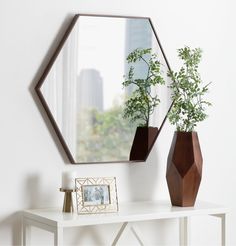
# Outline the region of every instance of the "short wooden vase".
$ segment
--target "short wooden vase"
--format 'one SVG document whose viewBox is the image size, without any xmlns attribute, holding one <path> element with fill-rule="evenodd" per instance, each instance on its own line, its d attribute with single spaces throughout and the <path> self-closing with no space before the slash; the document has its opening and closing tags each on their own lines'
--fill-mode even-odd
<svg viewBox="0 0 236 246">
<path fill-rule="evenodd" d="M 135 135 L 133 141 L 130 153 L 130 158 L 129 156 L 130 161 L 146 161 L 147 158 L 155 142 L 159 132 L 157 127 L 137 127 Z"/>
<path fill-rule="evenodd" d="M 167 164 L 166 177 L 170 196 L 172 205 L 177 206 L 185 207 L 190 206 L 194 206 L 200 184 L 202 175 L 202 156 L 198 138 L 197 132 L 175 132 L 173 138 L 171 146 L 168 157 Z"/>
</svg>

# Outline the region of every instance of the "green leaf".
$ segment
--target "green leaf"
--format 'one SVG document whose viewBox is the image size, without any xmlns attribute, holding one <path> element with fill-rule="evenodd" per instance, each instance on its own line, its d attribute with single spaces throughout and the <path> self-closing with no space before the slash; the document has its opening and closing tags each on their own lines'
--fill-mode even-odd
<svg viewBox="0 0 236 246">
<path fill-rule="evenodd" d="M 126 100 L 125 105 L 123 117 L 128 119 L 132 122 L 144 126 L 142 125 L 148 126 L 149 122 L 150 115 L 153 113 L 155 108 L 160 104 L 160 100 L 157 95 L 153 96 L 151 93 L 153 87 L 159 85 L 164 85 L 165 81 L 162 75 L 161 67 L 162 65 L 158 59 L 158 55 L 152 52 L 152 48 L 142 49 L 137 48 L 129 54 L 127 58 L 127 62 L 132 64 L 139 63 L 144 63 L 147 67 L 147 73 L 145 78 L 135 78 L 135 69 L 133 65 L 129 68 L 128 76 L 125 76 L 122 84 L 124 88 L 133 84 L 135 89 L 133 91 Z"/>
<path fill-rule="evenodd" d="M 171 124 L 175 125 L 177 130 L 186 131 L 193 131 L 197 124 L 207 118 L 207 114 L 205 112 L 205 106 L 210 106 L 211 103 L 202 99 L 208 91 L 208 87 L 210 83 L 202 87 L 202 81 L 200 75 L 198 71 L 198 67 L 201 60 L 202 54 L 202 50 L 199 48 L 191 49 L 187 46 L 183 47 L 185 48 L 178 49 L 178 54 L 179 58 L 183 61 L 183 65 L 178 72 L 170 71 L 166 75 L 172 79 L 171 85 L 169 86 L 172 90 L 171 98 L 175 101 L 168 115 L 169 120 Z"/>
</svg>

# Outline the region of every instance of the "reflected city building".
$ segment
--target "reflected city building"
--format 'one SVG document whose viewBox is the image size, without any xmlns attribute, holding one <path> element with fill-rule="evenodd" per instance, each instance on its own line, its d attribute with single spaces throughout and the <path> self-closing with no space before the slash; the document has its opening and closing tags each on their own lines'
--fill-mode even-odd
<svg viewBox="0 0 236 246">
<path fill-rule="evenodd" d="M 126 21 L 125 36 L 125 59 L 126 59 L 128 55 L 136 49 L 138 48 L 143 49 L 152 48 L 152 41 L 153 35 L 152 30 L 150 26 L 150 24 L 147 20 L 137 19 L 139 20 L 133 19 L 127 19 Z M 137 64 L 137 70 L 135 74 L 136 77 L 140 78 L 144 78 L 147 72 L 147 67 L 146 65 L 141 63 L 142 64 Z M 125 67 L 125 73 L 127 74 L 129 70 L 130 67 L 126 62 Z"/>
<path fill-rule="evenodd" d="M 124 60 L 126 60 L 129 54 L 138 48 L 143 49 L 152 48 L 152 41 L 153 35 L 152 30 L 150 26 L 150 24 L 147 20 L 139 19 L 128 19 L 126 20 L 125 33 L 125 55 Z M 135 69 L 135 73 L 134 78 L 144 79 L 146 77 L 148 70 L 147 65 L 144 63 L 140 62 L 133 65 Z M 126 88 L 126 92 L 129 96 L 132 93 L 134 85 L 130 86 Z M 127 75 L 131 66 L 132 65 L 125 62 L 125 74 Z"/>
<path fill-rule="evenodd" d="M 100 74 L 100 72 L 95 69 L 82 69 L 77 79 L 77 110 L 79 114 L 81 112 L 85 109 L 95 109 L 99 111 L 103 111 L 103 80 Z"/>
<path fill-rule="evenodd" d="M 76 95 L 77 101 L 77 137 L 76 141 L 77 141 L 76 153 L 78 157 L 82 155 L 88 159 L 91 154 L 87 149 L 87 139 L 90 138 L 93 133 L 93 130 L 96 125 L 96 113 L 104 111 L 103 102 L 103 80 L 100 74 L 100 72 L 95 69 L 82 69 L 79 74 L 77 80 L 77 91 L 76 89 L 77 97 Z"/>
</svg>

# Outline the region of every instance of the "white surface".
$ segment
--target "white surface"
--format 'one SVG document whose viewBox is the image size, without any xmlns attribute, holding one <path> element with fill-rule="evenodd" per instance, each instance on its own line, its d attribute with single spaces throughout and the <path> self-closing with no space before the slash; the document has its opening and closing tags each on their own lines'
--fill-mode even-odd
<svg viewBox="0 0 236 246">
<path fill-rule="evenodd" d="M 225 215 L 228 210 L 224 207 L 205 202 L 199 202 L 193 207 L 179 207 L 171 206 L 169 202 L 163 201 L 158 201 L 156 202 L 142 202 L 124 203 L 120 205 L 120 209 L 117 213 L 89 215 L 81 215 L 64 213 L 63 214 L 59 208 L 27 210 L 23 212 L 23 217 L 24 239 L 25 245 L 28 245 L 29 240 L 31 233 L 26 231 L 27 226 L 31 225 L 50 231 L 54 233 L 54 241 L 55 245 L 59 245 L 63 244 L 63 232 L 62 228 L 84 226 L 91 226 L 104 224 L 123 223 L 114 240 L 113 241 L 112 245 L 116 245 L 124 231 L 130 223 L 140 221 L 180 218 L 180 236 L 179 245 L 189 245 L 189 224 L 188 220 L 190 216 L 205 215 L 212 215 L 220 217 L 222 221 L 222 227 L 221 231 L 222 237 L 221 245 L 225 245 Z M 137 231 L 132 225 L 130 229 L 140 244 L 144 244 Z"/>
<path fill-rule="evenodd" d="M 165 52 L 172 67 L 177 68 L 179 63 L 175 50 L 186 44 L 192 47 L 200 46 L 203 50 L 202 77 L 206 82 L 212 81 L 209 96 L 213 104 L 209 112 L 209 118 L 199 126 L 198 130 L 204 162 L 203 167 L 203 176 L 197 200 L 207 200 L 217 203 L 223 203 L 232 210 L 228 218 L 229 226 L 229 241 L 228 246 L 236 246 L 236 235 L 235 231 L 236 217 L 236 198 L 235 193 L 236 181 L 235 177 L 236 165 L 235 141 L 236 137 L 235 124 L 236 120 L 235 105 L 235 93 L 236 89 L 235 76 L 236 38 L 235 29 L 236 17 L 235 13 L 236 1 L 230 0 L 201 0 L 197 1 L 189 0 L 167 1 L 151 0 L 144 1 L 130 0 L 102 0 L 96 1 L 88 0 L 84 1 L 66 0 L 42 0 L 38 1 L 26 0 L 0 0 L 0 120 L 0 192 L 1 196 L 0 211 L 0 244 L 6 246 L 19 245 L 21 241 L 20 210 L 41 207 L 62 207 L 63 201 L 63 194 L 57 190 L 61 187 L 61 173 L 64 169 L 69 170 L 76 170 L 80 177 L 117 176 L 118 197 L 120 202 L 133 200 L 169 199 L 165 177 L 166 160 L 174 129 L 166 124 L 146 164 L 81 165 L 83 166 L 66 165 L 62 157 L 64 152 L 58 143 L 57 139 L 41 108 L 35 102 L 36 98 L 33 88 L 60 39 L 72 15 L 76 13 L 118 14 L 144 16 L 150 16 L 156 28 Z M 117 227 L 110 225 L 97 228 L 87 227 L 86 231 L 68 230 L 64 239 L 67 245 L 109 245 L 109 237 Z M 177 221 L 162 220 L 156 223 L 146 223 L 139 228 L 146 227 L 144 235 L 152 245 L 162 244 L 172 246 L 178 239 L 178 235 L 175 231 Z M 215 226 L 214 218 L 204 218 L 194 218 L 191 234 L 196 246 L 208 245 L 215 246 L 218 241 L 212 241 L 212 228 L 206 225 L 211 222 Z M 38 245 L 49 245 L 52 239 L 39 231 L 35 232 L 38 237 Z M 132 238 L 127 238 L 125 234 L 123 240 L 132 244 Z M 170 238 L 169 234 L 170 230 L 174 231 Z M 215 236 L 220 235 L 219 231 Z"/>
<path fill-rule="evenodd" d="M 75 212 L 74 214 L 62 213 L 60 208 L 26 210 L 23 212 L 23 216 L 45 223 L 52 226 L 67 227 L 79 226 L 94 225 L 110 223 L 117 223 L 127 221 L 133 222 L 134 221 L 152 220 L 174 218 L 184 217 L 198 215 L 221 214 L 226 213 L 227 209 L 225 207 L 205 202 L 199 202 L 193 207 L 183 207 L 171 206 L 170 202 L 164 201 L 160 201 L 156 202 L 142 202 L 126 203 L 120 204 L 119 208 L 119 212 L 115 213 L 111 213 L 90 215 L 77 215 Z"/>
</svg>

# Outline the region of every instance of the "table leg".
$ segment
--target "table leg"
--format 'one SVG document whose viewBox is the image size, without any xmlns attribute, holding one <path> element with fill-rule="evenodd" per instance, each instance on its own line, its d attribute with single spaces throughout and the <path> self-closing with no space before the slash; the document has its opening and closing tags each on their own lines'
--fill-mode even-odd
<svg viewBox="0 0 236 246">
<path fill-rule="evenodd" d="M 141 237 L 141 233 L 139 229 L 138 231 L 138 229 L 132 222 L 131 228 L 130 226 L 131 231 L 137 240 L 139 242 L 140 246 L 149 245 L 146 243 L 144 243 L 144 241 Z"/>
<path fill-rule="evenodd" d="M 54 246 L 62 246 L 63 244 L 63 228 L 61 227 L 57 227 L 54 232 Z"/>
<path fill-rule="evenodd" d="M 188 246 L 189 244 L 189 236 L 190 232 L 189 219 L 188 217 L 182 217 L 184 218 L 179 218 L 179 245 L 182 246 Z"/>
<path fill-rule="evenodd" d="M 31 227 L 36 227 L 46 231 L 50 232 L 54 234 L 54 245 L 57 246 L 62 246 L 63 244 L 63 228 L 61 227 L 52 226 L 27 218 L 23 217 L 22 221 L 23 227 L 23 246 L 29 246 L 31 243 Z"/>
<path fill-rule="evenodd" d="M 128 222 L 124 222 L 121 227 L 116 236 L 112 243 L 112 246 L 115 246 L 119 240 L 123 232 L 128 224 Z"/>
<path fill-rule="evenodd" d="M 226 245 L 226 214 L 212 214 L 212 216 L 217 217 L 221 219 L 221 245 L 224 246 Z"/>
<path fill-rule="evenodd" d="M 31 238 L 31 227 L 26 218 L 23 217 L 22 220 L 23 236 L 23 246 L 31 245 L 30 244 Z"/>
<path fill-rule="evenodd" d="M 149 244 L 145 243 L 144 242 L 144 241 L 141 236 L 141 233 L 135 225 L 134 223 L 124 222 L 126 223 L 123 223 L 115 238 L 112 243 L 112 246 L 115 246 L 119 240 L 121 236 L 125 230 L 130 229 L 130 230 L 139 243 L 140 246 L 147 245 Z"/>
<path fill-rule="evenodd" d="M 226 214 L 222 214 L 221 217 L 221 231 L 222 239 L 221 237 L 222 245 L 223 246 L 227 245 L 226 244 Z"/>
</svg>

